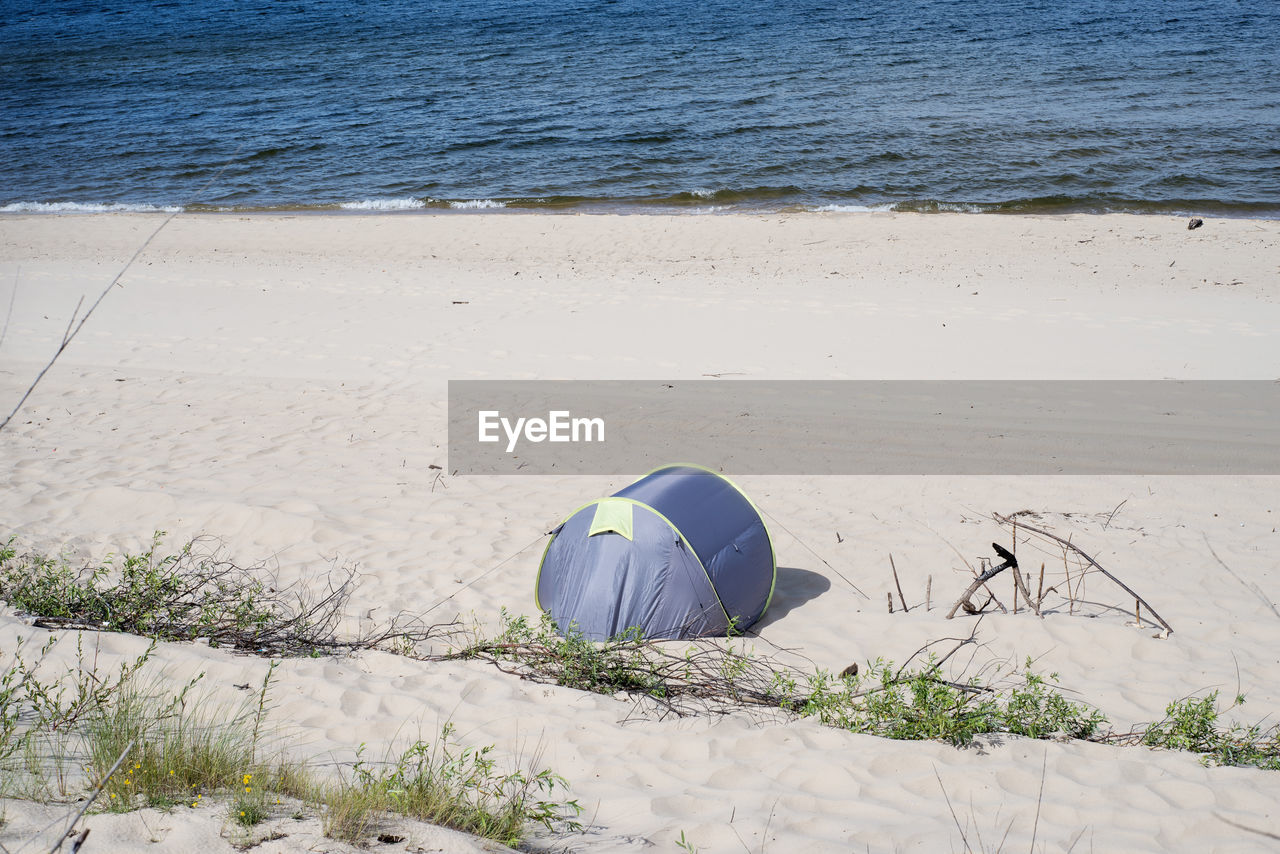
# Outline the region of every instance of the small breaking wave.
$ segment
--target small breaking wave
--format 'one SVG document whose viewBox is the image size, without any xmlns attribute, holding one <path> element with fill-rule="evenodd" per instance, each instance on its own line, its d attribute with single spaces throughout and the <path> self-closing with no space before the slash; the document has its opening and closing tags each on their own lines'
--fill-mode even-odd
<svg viewBox="0 0 1280 854">
<path fill-rule="evenodd" d="M 171 213 L 183 211 L 184 207 L 173 205 L 131 204 L 119 203 L 40 202 L 29 201 L 10 203 L 0 207 L 0 213 L 111 213 L 124 212 L 135 213 L 139 212 L 148 213 L 164 212 Z"/>
<path fill-rule="evenodd" d="M 815 212 L 883 212 L 895 210 L 895 205 L 889 203 L 868 205 L 831 203 L 809 208 Z"/>
<path fill-rule="evenodd" d="M 505 202 L 489 199 L 474 199 L 470 200 L 455 200 L 448 203 L 450 208 L 463 210 L 480 209 L 498 209 L 508 207 Z"/>
<path fill-rule="evenodd" d="M 385 211 L 399 211 L 420 209 L 426 207 L 426 202 L 412 197 L 404 197 L 402 198 L 381 198 L 341 203 L 339 207 L 344 210 Z"/>
</svg>

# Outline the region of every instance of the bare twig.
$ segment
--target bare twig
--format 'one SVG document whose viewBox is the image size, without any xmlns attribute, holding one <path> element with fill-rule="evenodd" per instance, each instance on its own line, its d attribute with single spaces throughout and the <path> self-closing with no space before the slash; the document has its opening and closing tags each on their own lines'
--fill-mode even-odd
<svg viewBox="0 0 1280 854">
<path fill-rule="evenodd" d="M 1124 499 L 1110 512 L 1102 528 L 1105 531 L 1109 526 L 1117 512 L 1127 503 L 1127 499 Z"/>
<path fill-rule="evenodd" d="M 107 785 L 112 776 L 135 746 L 137 740 L 131 740 L 117 758 L 109 770 L 66 828 L 60 835 L 58 840 L 48 853 L 52 854 L 60 850 L 64 842 L 73 831 L 76 824 Z"/>
</svg>

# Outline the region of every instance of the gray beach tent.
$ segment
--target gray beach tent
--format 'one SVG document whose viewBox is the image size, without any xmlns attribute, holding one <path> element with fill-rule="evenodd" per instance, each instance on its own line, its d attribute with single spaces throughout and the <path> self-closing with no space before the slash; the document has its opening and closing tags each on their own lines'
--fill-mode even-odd
<svg viewBox="0 0 1280 854">
<path fill-rule="evenodd" d="M 552 534 L 541 561 L 536 586 L 537 606 L 549 613 L 563 632 L 573 626 L 587 638 L 600 641 L 637 627 L 647 639 L 678 639 L 745 631 L 763 615 L 773 594 L 777 566 L 771 540 L 758 510 L 742 491 L 728 479 L 700 466 L 681 464 L 660 468 L 609 497 L 596 500 L 574 511 Z"/>
</svg>

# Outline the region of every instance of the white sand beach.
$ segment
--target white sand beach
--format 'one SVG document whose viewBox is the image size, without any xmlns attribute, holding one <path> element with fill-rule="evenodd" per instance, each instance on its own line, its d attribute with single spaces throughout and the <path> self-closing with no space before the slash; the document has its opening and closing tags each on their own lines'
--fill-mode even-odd
<svg viewBox="0 0 1280 854">
<path fill-rule="evenodd" d="M 623 476 L 454 477 L 446 467 L 446 382 L 452 379 L 1179 379 L 1280 378 L 1280 221 L 1209 219 L 1196 231 L 1174 216 L 838 213 L 635 216 L 488 213 L 440 215 L 178 215 L 146 247 L 0 437 L 0 538 L 85 560 L 145 546 L 158 529 L 172 546 L 209 534 L 241 563 L 271 560 L 285 581 L 349 562 L 365 574 L 349 614 L 353 624 L 433 608 L 431 622 L 536 613 L 532 592 L 544 534 L 574 508 L 626 485 Z M 996 851 L 1036 851 L 1243 852 L 1271 850 L 1280 831 L 1280 772 L 1202 765 L 1195 754 L 1075 742 L 990 737 L 969 748 L 859 736 L 813 722 L 737 715 L 660 720 L 629 701 L 523 681 L 482 662 L 427 663 L 382 653 L 282 661 L 272 717 L 298 757 L 349 760 L 362 742 L 374 755 L 452 719 L 462 740 L 514 758 L 539 751 L 584 807 L 582 834 L 534 837 L 533 848 L 591 852 L 677 851 L 681 835 L 701 852 Z M 1027 660 L 1123 730 L 1162 718 L 1167 702 L 1215 690 L 1248 698 L 1230 719 L 1275 724 L 1280 697 L 1280 479 L 1271 476 L 1097 477 L 742 477 L 738 481 L 767 515 L 780 567 L 774 603 L 748 644 L 837 672 L 852 662 L 905 659 L 930 640 L 967 636 L 978 618 L 943 619 L 992 541 L 1009 540 L 990 514 L 1024 510 L 1078 544 L 1150 602 L 1175 630 L 1133 624 L 1133 598 L 1095 578 L 1078 609 L 983 616 L 975 644 L 948 663 L 957 679 Z M 91 304 L 162 220 L 163 214 L 0 216 L 0 418 L 9 411 L 57 348 L 78 301 Z M 152 824 L 99 814 L 85 851 L 232 850 L 211 811 L 196 819 L 179 810 Z M 194 644 L 160 645 L 152 670 L 179 685 L 201 670 L 218 694 L 237 700 L 236 684 L 260 684 L 268 662 Z M 50 809 L 7 801 L 0 842 L 14 851 Z M 137 656 L 146 640 L 106 632 L 86 637 L 106 662 Z M 311 830 L 261 845 L 261 852 L 347 850 Z M 20 636 L 48 635 L 9 609 L 0 613 L 0 660 Z M 390 850 L 467 850 L 419 831 Z M 910 611 L 887 613 L 892 553 Z"/>
</svg>

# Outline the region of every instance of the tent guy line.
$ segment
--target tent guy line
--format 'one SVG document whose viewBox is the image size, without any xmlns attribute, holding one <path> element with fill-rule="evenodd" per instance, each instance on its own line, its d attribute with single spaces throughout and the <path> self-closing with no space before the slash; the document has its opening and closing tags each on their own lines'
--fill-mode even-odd
<svg viewBox="0 0 1280 854">
<path fill-rule="evenodd" d="M 216 182 L 244 148 L 244 141 L 233 154 L 223 164 L 204 186 L 199 189 L 188 202 L 171 212 L 148 236 L 128 260 L 76 324 L 76 320 L 83 297 L 73 313 L 59 346 L 49 361 L 40 371 L 10 413 L 0 424 L 1 432 L 17 414 L 43 378 L 81 330 L 89 318 L 154 239 L 172 220 L 185 210 L 186 205 L 203 195 Z M 17 280 L 15 279 L 14 293 L 16 294 Z"/>
</svg>

